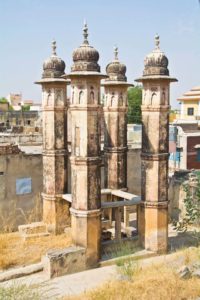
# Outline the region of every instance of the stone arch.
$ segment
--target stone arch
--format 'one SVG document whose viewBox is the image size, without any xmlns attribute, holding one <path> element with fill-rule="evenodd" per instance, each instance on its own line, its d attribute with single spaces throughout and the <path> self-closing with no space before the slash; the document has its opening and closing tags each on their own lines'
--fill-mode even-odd
<svg viewBox="0 0 200 300">
<path fill-rule="evenodd" d="M 95 91 L 91 90 L 90 95 L 90 104 L 94 104 L 94 92 Z"/>
<path fill-rule="evenodd" d="M 56 91 L 56 97 L 55 101 L 57 106 L 62 105 L 62 90 L 60 89 L 56 89 L 55 93 Z"/>
<path fill-rule="evenodd" d="M 151 96 L 150 105 L 153 105 L 155 101 L 156 96 L 157 96 L 155 92 L 153 92 Z"/>
<path fill-rule="evenodd" d="M 166 95 L 165 88 L 163 88 L 162 91 L 162 104 L 164 105 L 168 104 L 166 102 Z"/>
<path fill-rule="evenodd" d="M 71 103 L 74 104 L 74 92 L 75 94 L 74 89 L 74 85 L 72 88 L 71 96 L 72 94 L 71 99 Z"/>
<path fill-rule="evenodd" d="M 47 106 L 51 106 L 52 104 L 52 94 L 51 89 L 48 89 L 47 94 Z"/>
<path fill-rule="evenodd" d="M 143 98 L 143 104 L 146 104 L 146 99 L 147 93 L 148 92 L 144 91 Z"/>
<path fill-rule="evenodd" d="M 119 100 L 118 99 L 118 104 L 119 106 L 123 106 L 123 97 L 122 93 L 120 93 Z"/>
<path fill-rule="evenodd" d="M 80 91 L 79 94 L 79 104 L 83 104 L 83 95 L 84 95 L 83 91 Z"/>
<path fill-rule="evenodd" d="M 104 106 L 108 106 L 108 96 L 106 94 L 105 99 Z"/>
<path fill-rule="evenodd" d="M 113 91 L 111 98 L 111 106 L 114 106 L 115 99 L 115 95 Z"/>
</svg>

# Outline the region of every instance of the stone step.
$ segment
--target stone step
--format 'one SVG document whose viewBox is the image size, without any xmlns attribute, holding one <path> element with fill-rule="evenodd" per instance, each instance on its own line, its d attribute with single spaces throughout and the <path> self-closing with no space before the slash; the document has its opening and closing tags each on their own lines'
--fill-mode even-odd
<svg viewBox="0 0 200 300">
<path fill-rule="evenodd" d="M 46 224 L 45 224 L 42 222 L 35 222 L 30 224 L 24 225 L 22 225 L 18 226 L 18 230 L 21 235 L 25 235 L 25 234 L 27 235 L 34 234 L 47 233 L 47 228 Z"/>
<path fill-rule="evenodd" d="M 47 231 L 47 225 L 42 222 L 37 222 L 29 224 L 25 225 L 22 225 L 18 226 L 18 229 L 20 234 L 24 240 L 28 240 L 48 236 L 51 234 Z"/>
<path fill-rule="evenodd" d="M 45 232 L 43 233 L 28 234 L 23 234 L 21 235 L 24 240 L 25 241 L 38 238 L 45 237 L 49 236 L 51 234 L 47 232 Z"/>
</svg>

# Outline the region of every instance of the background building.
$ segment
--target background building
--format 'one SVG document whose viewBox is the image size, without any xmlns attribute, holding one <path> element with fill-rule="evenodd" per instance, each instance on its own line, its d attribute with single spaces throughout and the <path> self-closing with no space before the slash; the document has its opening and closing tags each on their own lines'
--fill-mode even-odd
<svg viewBox="0 0 200 300">
<path fill-rule="evenodd" d="M 198 120 L 199 117 L 200 119 L 200 86 L 198 86 L 193 88 L 188 92 L 184 93 L 181 97 L 176 100 L 179 101 L 179 102 L 181 106 L 180 115 L 179 119 L 194 120 Z"/>
<path fill-rule="evenodd" d="M 10 105 L 15 106 L 21 106 L 22 104 L 22 95 L 21 93 L 17 94 L 18 93 L 14 94 L 16 93 L 8 93 L 10 94 L 6 97 Z"/>
</svg>

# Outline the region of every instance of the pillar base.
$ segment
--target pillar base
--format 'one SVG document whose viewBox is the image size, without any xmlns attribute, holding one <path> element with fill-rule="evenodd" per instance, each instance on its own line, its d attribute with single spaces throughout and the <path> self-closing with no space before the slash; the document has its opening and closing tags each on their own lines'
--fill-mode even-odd
<svg viewBox="0 0 200 300">
<path fill-rule="evenodd" d="M 65 231 L 63 229 L 70 225 L 71 221 L 70 220 L 69 203 L 66 200 L 62 199 L 62 195 L 48 195 L 43 193 L 42 195 L 43 201 L 43 222 L 47 225 L 47 229 L 49 233 L 59 234 Z"/>
<path fill-rule="evenodd" d="M 101 209 L 86 211 L 77 210 L 72 208 L 70 209 L 71 215 L 72 237 L 73 245 L 83 247 L 86 249 L 86 267 L 88 268 L 97 266 L 100 259 L 101 249 Z"/>
<path fill-rule="evenodd" d="M 139 238 L 141 245 L 146 249 L 158 253 L 166 253 L 168 249 L 168 201 L 164 202 L 145 202 L 140 205 L 138 209 L 138 226 Z"/>
</svg>

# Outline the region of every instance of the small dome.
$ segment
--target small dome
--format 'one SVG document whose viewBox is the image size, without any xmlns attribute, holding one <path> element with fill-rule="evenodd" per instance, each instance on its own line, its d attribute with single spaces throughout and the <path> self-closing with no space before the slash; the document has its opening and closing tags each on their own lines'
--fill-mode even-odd
<svg viewBox="0 0 200 300">
<path fill-rule="evenodd" d="M 115 55 L 115 60 L 114 58 L 113 62 L 109 63 L 106 68 L 106 72 L 109 77 L 106 81 L 121 81 L 125 82 L 127 81 L 126 72 L 126 66 L 123 64 L 119 62 L 118 57 L 118 49 L 116 46 L 114 51 Z"/>
<path fill-rule="evenodd" d="M 155 49 L 148 55 L 146 57 L 144 61 L 144 66 L 145 66 L 143 74 L 144 76 L 159 75 L 169 76 L 168 63 L 168 59 L 165 55 L 160 49 L 160 40 L 158 35 L 156 35 L 155 38 Z"/>
<path fill-rule="evenodd" d="M 42 78 L 58 78 L 65 74 L 65 63 L 62 59 L 57 56 L 56 51 L 56 43 L 54 40 L 52 43 L 52 53 L 51 57 L 44 61 L 43 66 L 43 71 Z"/>
<path fill-rule="evenodd" d="M 83 32 L 84 40 L 82 45 L 73 52 L 73 61 L 74 63 L 72 67 L 71 66 L 71 71 L 74 72 L 85 71 L 100 72 L 100 66 L 98 65 L 99 55 L 98 51 L 93 47 L 89 45 L 88 39 L 88 28 L 86 22 L 84 25 Z"/>
</svg>

